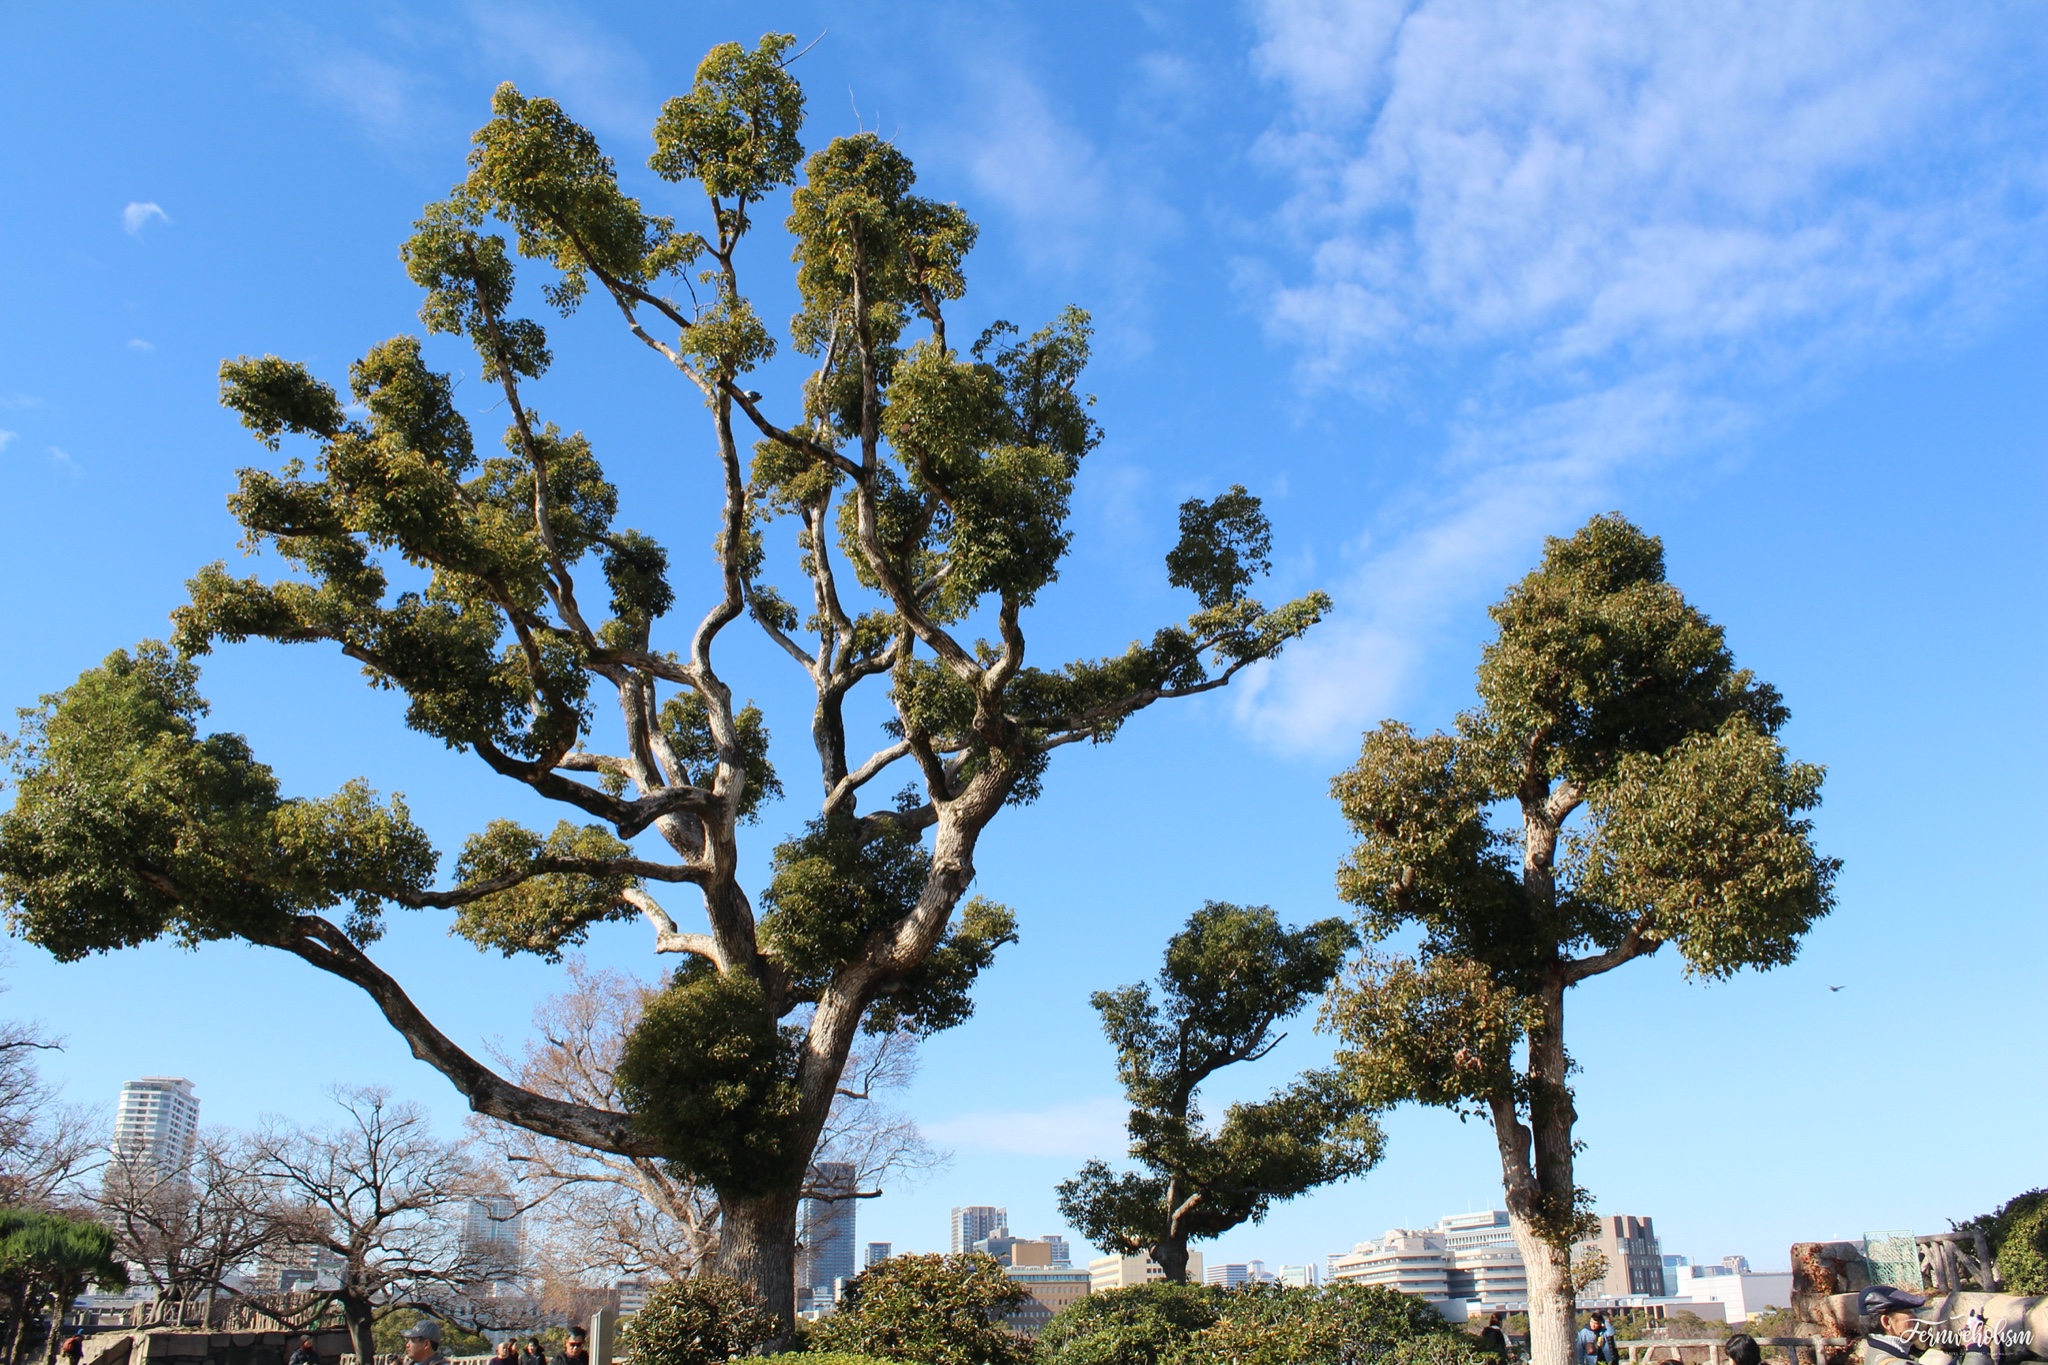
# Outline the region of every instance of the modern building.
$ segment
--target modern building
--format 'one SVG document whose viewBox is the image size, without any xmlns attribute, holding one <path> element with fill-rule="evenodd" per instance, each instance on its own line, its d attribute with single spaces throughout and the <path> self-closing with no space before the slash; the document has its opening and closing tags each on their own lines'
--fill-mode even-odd
<svg viewBox="0 0 2048 1365">
<path fill-rule="evenodd" d="M 460 1236 L 460 1243 L 464 1261 L 473 1268 L 473 1278 L 482 1282 L 498 1282 L 516 1278 L 523 1264 L 521 1249 L 522 1214 L 515 1199 L 506 1195 L 485 1195 L 471 1198 L 468 1203 Z"/>
<path fill-rule="evenodd" d="M 972 1250 L 977 1242 L 995 1235 L 1007 1235 L 1007 1209 L 993 1206 L 957 1206 L 951 1209 L 951 1231 L 949 1251 L 957 1256 Z"/>
<path fill-rule="evenodd" d="M 1336 1282 L 1384 1286 L 1438 1304 L 1450 1299 L 1446 1250 L 1443 1234 L 1433 1230 L 1391 1229 L 1381 1239 L 1357 1244 L 1351 1253 L 1334 1258 L 1330 1264 L 1331 1279 Z"/>
<path fill-rule="evenodd" d="M 1004 1319 L 1014 1328 L 1034 1337 L 1057 1312 L 1091 1292 L 1092 1279 L 1090 1271 L 1073 1269 L 1070 1265 L 1031 1264 L 1013 1264 L 1004 1270 L 1007 1276 L 1030 1292 L 1032 1299 Z"/>
<path fill-rule="evenodd" d="M 648 1298 L 659 1282 L 645 1277 L 629 1277 L 614 1281 L 613 1288 L 617 1302 L 617 1311 L 622 1316 L 634 1314 L 644 1308 Z"/>
<path fill-rule="evenodd" d="M 1164 1272 L 1149 1255 L 1143 1253 L 1131 1256 L 1113 1255 L 1092 1259 L 1087 1266 L 1091 1292 L 1098 1293 L 1119 1288 L 1131 1287 L 1164 1279 Z M 1204 1279 L 1204 1265 L 1202 1252 L 1191 1250 L 1188 1254 L 1187 1278 L 1190 1283 L 1202 1283 Z"/>
<path fill-rule="evenodd" d="M 112 1145 L 118 1165 L 113 1169 L 126 1169 L 141 1178 L 165 1181 L 183 1170 L 193 1156 L 200 1107 L 189 1078 L 146 1077 L 123 1084 L 117 1108 Z"/>
<path fill-rule="evenodd" d="M 1719 1265 L 1682 1265 L 1677 1268 L 1674 1297 L 1697 1304 L 1720 1304 L 1729 1323 L 1744 1322 L 1774 1308 L 1790 1307 L 1792 1278 L 1789 1271 L 1760 1273 L 1749 1271 L 1747 1259 L 1740 1257 L 1728 1257 Z"/>
<path fill-rule="evenodd" d="M 1230 1263 L 1214 1265 L 1207 1268 L 1204 1281 L 1207 1285 L 1228 1288 L 1275 1282 L 1276 1276 L 1266 1271 L 1263 1261 L 1254 1260 L 1246 1263 Z"/>
<path fill-rule="evenodd" d="M 832 1302 L 835 1298 L 834 1284 L 856 1277 L 856 1215 L 857 1167 L 848 1162 L 821 1162 L 813 1164 L 807 1184 L 812 1194 L 804 1200 L 797 1269 L 799 1291 L 808 1288 L 814 1301 Z"/>
<path fill-rule="evenodd" d="M 870 1242 L 866 1244 L 863 1269 L 871 1269 L 892 1256 L 892 1242 Z"/>
<path fill-rule="evenodd" d="M 1606 1261 L 1606 1273 L 1603 1279 L 1588 1286 L 1584 1297 L 1606 1296 L 1617 1299 L 1633 1296 L 1660 1297 L 1665 1291 L 1662 1254 L 1650 1218 L 1624 1215 L 1607 1215 L 1599 1219 L 1600 1228 L 1596 1237 L 1578 1245 L 1581 1250 L 1597 1251 Z"/>
<path fill-rule="evenodd" d="M 1472 1302 L 1489 1307 L 1526 1301 L 1528 1291 L 1526 1269 L 1513 1236 L 1506 1210 L 1491 1211 L 1454 1215 L 1440 1219 L 1435 1229 L 1445 1243 L 1448 1294 L 1451 1300 Z"/>
<path fill-rule="evenodd" d="M 1676 1286 L 1681 1267 L 1687 1267 L 1691 1264 L 1686 1256 L 1666 1254 L 1662 1256 L 1663 1276 L 1663 1295 L 1668 1296 L 1675 1296 L 1677 1292 Z"/>
<path fill-rule="evenodd" d="M 1071 1255 L 1069 1245 L 1065 1238 L 1054 1235 L 1047 1235 L 1041 1239 L 1050 1247 L 1051 1264 L 1055 1266 L 1071 1266 Z"/>
<path fill-rule="evenodd" d="M 1301 1265 L 1282 1265 L 1276 1273 L 1275 1278 L 1280 1285 L 1295 1288 L 1305 1288 L 1314 1287 L 1321 1283 L 1321 1269 L 1312 1263 Z"/>
<path fill-rule="evenodd" d="M 1065 1239 L 1050 1236 L 1036 1239 L 1017 1237 L 1006 1232 L 976 1241 L 970 1249 L 992 1256 L 1002 1265 L 1033 1266 L 1071 1265 Z"/>
</svg>

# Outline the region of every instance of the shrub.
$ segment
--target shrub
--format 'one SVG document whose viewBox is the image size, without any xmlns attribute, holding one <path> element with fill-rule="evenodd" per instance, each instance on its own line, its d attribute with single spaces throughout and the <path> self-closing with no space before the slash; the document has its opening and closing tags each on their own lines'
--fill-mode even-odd
<svg viewBox="0 0 2048 1365">
<path fill-rule="evenodd" d="M 823 1351 L 859 1354 L 927 1365 L 1026 1365 L 1033 1355 L 1031 1340 L 1009 1329 L 1001 1319 L 1030 1299 L 1028 1291 L 1007 1277 L 994 1258 L 978 1252 L 955 1256 L 899 1255 L 879 1263 L 847 1284 L 838 1313 L 819 1322 L 808 1337 L 815 1362 Z"/>
<path fill-rule="evenodd" d="M 1216 1321 L 1224 1291 L 1198 1285 L 1161 1282 L 1087 1295 L 1056 1314 L 1039 1335 L 1039 1346 L 1047 1365 L 1154 1365 Z"/>
<path fill-rule="evenodd" d="M 1167 1359 L 1170 1365 L 1360 1365 L 1384 1360 L 1412 1365 L 1475 1365 L 1481 1356 L 1474 1340 L 1451 1326 L 1427 1302 L 1383 1287 L 1346 1284 L 1311 1288 L 1286 1288 L 1270 1285 L 1244 1287 L 1222 1294 L 1216 1323 L 1194 1334 Z"/>
<path fill-rule="evenodd" d="M 898 1365 L 898 1362 L 885 1361 L 876 1357 L 838 1351 L 818 1351 L 814 1352 L 788 1352 L 757 1358 L 764 1365 L 780 1362 L 784 1365 Z"/>
<path fill-rule="evenodd" d="M 730 1279 L 714 1276 L 698 1276 L 662 1285 L 652 1292 L 643 1308 L 627 1320 L 620 1330 L 619 1353 L 640 1365 L 721 1365 L 776 1337 L 777 1320 L 760 1306 L 748 1288 Z"/>
<path fill-rule="evenodd" d="M 2013 1198 L 1992 1215 L 1992 1249 L 2005 1292 L 2030 1296 L 2048 1295 L 2048 1190 L 2037 1189 Z"/>
</svg>

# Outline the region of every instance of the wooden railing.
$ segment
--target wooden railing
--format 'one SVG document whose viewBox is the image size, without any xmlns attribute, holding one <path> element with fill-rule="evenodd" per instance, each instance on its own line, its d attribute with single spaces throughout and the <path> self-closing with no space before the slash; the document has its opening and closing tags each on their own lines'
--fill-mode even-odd
<svg viewBox="0 0 2048 1365">
<path fill-rule="evenodd" d="M 1650 1365 L 1658 1359 L 1657 1351 L 1670 1348 L 1672 1361 L 1683 1361 L 1685 1348 L 1706 1348 L 1708 1365 L 1722 1365 L 1722 1349 L 1726 1339 L 1718 1338 L 1617 1341 L 1616 1345 L 1625 1352 L 1624 1365 L 1638 1365 L 1638 1351 L 1642 1365 Z M 1758 1346 L 1783 1348 L 1794 1363 L 1801 1361 L 1800 1352 L 1804 1348 L 1813 1351 L 1815 1365 L 1825 1365 L 1827 1349 L 1846 1347 L 1850 1343 L 1844 1338 L 1814 1336 L 1810 1337 L 1771 1337 L 1758 1339 Z"/>
</svg>

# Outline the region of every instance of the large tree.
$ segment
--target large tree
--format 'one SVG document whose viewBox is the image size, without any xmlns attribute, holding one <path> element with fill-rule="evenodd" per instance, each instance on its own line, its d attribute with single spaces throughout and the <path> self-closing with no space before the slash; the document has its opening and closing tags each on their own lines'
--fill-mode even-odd
<svg viewBox="0 0 2048 1365">
<path fill-rule="evenodd" d="M 1818 803 L 1822 769 L 1790 760 L 1776 735 L 1789 716 L 1776 690 L 1736 667 L 1721 630 L 1666 581 L 1662 544 L 1617 515 L 1596 517 L 1571 538 L 1549 540 L 1542 563 L 1491 610 L 1499 632 L 1478 666 L 1479 705 L 1460 716 L 1454 731 L 1423 736 L 1392 720 L 1366 735 L 1358 763 L 1335 780 L 1334 792 L 1360 840 L 1338 877 L 1370 940 L 1406 931 L 1420 935 L 1414 955 L 1372 954 L 1340 988 L 1332 1013 L 1349 1046 L 1339 1059 L 1364 1100 L 1379 1106 L 1412 1100 L 1489 1118 L 1496 1134 L 1513 1234 L 1527 1266 L 1535 1365 L 1567 1365 L 1573 1344 L 1572 1246 L 1586 1231 L 1587 1196 L 1574 1180 L 1573 1065 L 1565 1044 L 1565 1002 L 1570 989 L 1672 944 L 1690 975 L 1713 979 L 1790 962 L 1805 931 L 1830 909 L 1836 862 L 1815 852 L 1806 813 Z"/>
<path fill-rule="evenodd" d="M 189 943 L 232 936 L 279 948 L 356 984 L 478 1111 L 570 1143 L 675 1161 L 719 1195 L 720 1265 L 788 1319 L 798 1193 L 860 1029 L 929 1033 L 965 1018 L 971 981 L 1015 930 L 1008 909 L 968 895 L 978 840 L 1001 808 L 1037 797 L 1053 749 L 1109 739 L 1140 708 L 1216 689 L 1311 626 L 1328 605 L 1317 593 L 1269 611 L 1247 594 L 1266 562 L 1267 522 L 1243 490 L 1184 506 L 1168 579 L 1199 599 L 1195 613 L 1119 654 L 1046 668 L 1027 663 L 1026 616 L 1066 556 L 1073 481 L 1101 435 L 1079 388 L 1090 328 L 1077 309 L 1028 334 L 998 322 L 957 348 L 947 326 L 977 229 L 960 208 L 916 195 L 910 159 L 874 134 L 838 138 L 805 160 L 786 35 L 715 48 L 655 123 L 649 167 L 660 181 L 697 184 L 709 203 L 702 233 L 642 209 L 594 138 L 556 104 L 501 86 L 454 193 L 428 208 L 402 251 L 428 331 L 466 338 L 506 427 L 502 453 L 480 459 L 453 384 L 411 335 L 373 346 L 348 374 L 352 403 L 300 365 L 269 356 L 224 364 L 224 399 L 265 444 L 303 440 L 307 458 L 244 473 L 230 504 L 251 545 L 276 552 L 297 572 L 272 582 L 205 568 L 175 618 L 175 648 L 117 654 L 33 715 L 14 755 L 19 795 L 0 825 L 0 887 L 16 929 L 64 959 L 168 935 Z M 576 815 L 545 832 L 493 818 L 463 846 L 453 884 L 434 889 L 435 853 L 402 804 L 356 781 L 328 799 L 290 799 L 239 737 L 201 734 L 194 656 L 246 638 L 328 644 L 409 700 L 408 722 L 516 784 L 518 810 L 543 797 Z M 604 921 L 645 916 L 652 948 L 686 963 L 645 1011 L 618 1070 L 625 1111 L 551 1097 L 513 1084 L 454 1044 L 368 954 L 387 905 L 456 910 L 455 929 L 486 949 L 553 956 Z M 544 419 L 533 405 L 551 357 L 544 328 L 515 309 L 514 254 L 545 268 L 547 302 L 567 311 L 597 293 L 689 413 L 660 438 L 708 458 L 715 526 L 706 607 L 680 632 L 665 627 L 682 587 L 661 544 L 617 521 L 618 496 L 586 437 Z M 781 789 L 762 712 L 738 699 L 721 644 L 747 618 L 809 683 L 816 818 L 777 848 L 758 902 L 741 881 L 741 832 Z M 751 387 L 777 344 L 741 286 L 744 248 L 770 196 L 798 180 L 787 219 L 801 304 L 789 331 L 810 372 L 778 403 Z M 854 747 L 847 712 L 863 683 L 886 689 L 887 732 L 872 753 Z M 770 583 L 770 532 L 787 532 L 810 609 L 801 612 Z M 916 775 L 896 801 L 864 805 L 863 790 L 899 763 Z M 664 888 L 694 889 L 708 922 L 685 932 Z M 618 708 L 600 732 L 595 688 Z"/>
<path fill-rule="evenodd" d="M 1061 1211 L 1092 1243 L 1126 1254 L 1149 1253 L 1169 1281 L 1185 1282 L 1191 1240 L 1214 1238 L 1236 1226 L 1262 1220 L 1272 1204 L 1367 1170 L 1380 1158 L 1383 1136 L 1360 1099 L 1332 1071 L 1308 1071 L 1261 1101 L 1234 1103 L 1213 1126 L 1200 1112 L 1199 1091 L 1219 1070 L 1266 1056 L 1282 1039 L 1277 1026 L 1328 989 L 1357 936 L 1341 919 L 1326 919 L 1289 932 L 1270 909 L 1209 902 L 1168 942 L 1156 1000 L 1144 983 L 1096 993 L 1091 1000 L 1116 1051 L 1118 1072 L 1129 1100 L 1130 1155 L 1142 1169 L 1118 1173 L 1098 1158 L 1057 1187 Z"/>
</svg>

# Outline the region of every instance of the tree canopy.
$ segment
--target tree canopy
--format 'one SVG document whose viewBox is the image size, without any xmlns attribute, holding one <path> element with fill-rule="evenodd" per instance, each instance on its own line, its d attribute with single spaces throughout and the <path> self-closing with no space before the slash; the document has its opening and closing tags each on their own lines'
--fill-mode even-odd
<svg viewBox="0 0 2048 1365">
<path fill-rule="evenodd" d="M 1149 987 L 1139 983 L 1090 997 L 1118 1056 L 1118 1073 L 1129 1101 L 1130 1154 L 1142 1170 L 1118 1173 L 1098 1159 L 1058 1187 L 1061 1211 L 1090 1241 L 1123 1254 L 1149 1253 L 1170 1281 L 1185 1281 L 1189 1240 L 1213 1238 L 1243 1223 L 1260 1221 L 1273 1203 L 1369 1169 L 1380 1157 L 1383 1137 L 1356 1093 L 1330 1071 L 1310 1071 L 1262 1101 L 1232 1104 L 1212 1131 L 1199 1108 L 1198 1091 L 1218 1070 L 1265 1056 L 1280 1040 L 1276 1027 L 1328 988 L 1357 937 L 1341 919 L 1326 919 L 1289 932 L 1270 909 L 1209 902 L 1169 942 L 1155 1000 Z"/>
<path fill-rule="evenodd" d="M 788 1317 L 796 1200 L 857 1032 L 942 1030 L 967 1017 L 971 983 L 1016 931 L 1011 910 L 968 895 L 979 836 L 1004 806 L 1036 798 L 1055 749 L 1109 740 L 1139 709 L 1217 689 L 1312 626 L 1329 606 L 1320 592 L 1269 609 L 1250 594 L 1271 542 L 1265 515 L 1242 487 L 1184 505 L 1167 578 L 1193 591 L 1195 610 L 1120 652 L 1047 664 L 1028 658 L 1027 616 L 1069 552 L 1074 481 L 1103 436 L 1081 382 L 1091 339 L 1087 313 L 1070 308 L 1034 330 L 987 320 L 963 349 L 948 334 L 977 230 L 962 208 L 919 195 L 910 157 L 873 133 L 842 137 L 806 154 L 788 34 L 715 47 L 653 125 L 648 194 L 694 183 L 705 199 L 697 229 L 646 209 L 596 138 L 556 102 L 500 86 L 453 192 L 426 207 L 400 251 L 428 337 L 402 333 L 368 348 L 341 379 L 270 354 L 223 363 L 220 398 L 282 465 L 242 470 L 229 504 L 251 550 L 277 556 L 281 577 L 238 576 L 217 562 L 194 575 L 167 642 L 114 653 L 32 714 L 11 751 L 17 799 L 0 821 L 0 894 L 14 929 L 65 960 L 167 936 L 191 944 L 231 937 L 280 948 L 364 988 L 394 1027 L 482 1113 L 566 1142 L 675 1162 L 719 1193 L 721 1266 Z M 367 952 L 391 907 L 454 912 L 454 929 L 485 951 L 554 957 L 608 922 L 644 918 L 654 953 L 682 955 L 618 1064 L 623 1111 L 534 1092 L 503 1078 L 448 1039 Z M 248 638 L 324 646 L 406 699 L 406 723 L 563 811 L 550 829 L 487 813 L 454 858 L 452 883 L 403 801 L 356 780 L 329 797 L 292 796 L 238 735 L 203 732 L 197 659 Z M 554 344 L 516 276 L 522 262 L 541 271 L 541 301 L 564 313 L 604 299 L 657 382 L 692 397 L 661 444 L 694 452 L 716 520 L 709 577 L 679 573 L 642 507 L 632 522 L 592 440 L 540 411 Z M 745 620 L 809 682 L 814 811 L 751 894 L 740 875 L 744 830 L 785 790 L 766 719 L 727 673 L 726 632 Z M 779 340 L 741 285 L 751 234 L 784 188 L 800 308 Z M 467 346 L 505 424 L 494 454 L 459 402 L 441 336 Z M 869 752 L 848 732 L 848 701 L 864 683 L 884 692 L 891 719 Z M 777 399 L 751 386 L 785 339 L 810 372 Z M 864 788 L 900 764 L 916 775 L 897 802 L 863 805 Z M 778 586 L 774 548 L 794 557 L 804 611 Z M 700 898 L 705 928 L 680 928 L 673 894 Z"/>
<path fill-rule="evenodd" d="M 1421 735 L 1393 720 L 1366 734 L 1358 762 L 1336 778 L 1332 789 L 1360 841 L 1337 875 L 1369 941 L 1415 933 L 1416 952 L 1371 951 L 1340 986 L 1330 1016 L 1348 1044 L 1339 1061 L 1357 1096 L 1374 1107 L 1414 1100 L 1489 1117 L 1499 1140 L 1509 1212 L 1531 1274 L 1532 1328 L 1538 1365 L 1564 1365 L 1570 1348 L 1570 1252 L 1587 1198 L 1573 1180 L 1574 1113 L 1563 1027 L 1566 990 L 1671 944 L 1688 975 L 1713 979 L 1790 962 L 1808 928 L 1830 910 L 1837 861 L 1815 851 L 1809 812 L 1818 804 L 1822 769 L 1790 758 L 1777 734 L 1790 716 L 1777 691 L 1736 665 L 1722 631 L 1666 580 L 1662 543 L 1615 514 L 1547 543 L 1542 563 L 1490 610 L 1499 632 L 1480 657 L 1477 704 L 1447 733 Z"/>
</svg>

